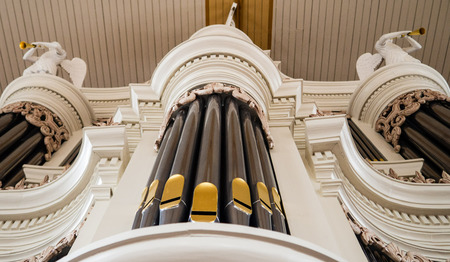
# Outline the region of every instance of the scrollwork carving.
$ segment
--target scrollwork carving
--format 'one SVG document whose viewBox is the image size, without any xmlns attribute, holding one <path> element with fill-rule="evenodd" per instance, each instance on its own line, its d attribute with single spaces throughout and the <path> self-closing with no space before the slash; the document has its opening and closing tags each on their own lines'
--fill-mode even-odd
<svg viewBox="0 0 450 262">
<path fill-rule="evenodd" d="M 449 97 L 439 92 L 428 89 L 422 89 L 421 90 L 417 90 L 402 95 L 398 97 L 383 110 L 375 124 L 375 130 L 382 133 L 387 142 L 391 143 L 397 153 L 400 151 L 401 147 L 399 141 L 402 131 L 401 127 L 406 120 L 406 117 L 413 114 L 419 110 L 422 104 L 433 101 L 443 100 L 450 101 Z"/>
<path fill-rule="evenodd" d="M 155 149 L 158 150 L 163 137 L 165 131 L 168 125 L 173 113 L 181 107 L 194 101 L 199 96 L 209 95 L 214 94 L 219 94 L 223 93 L 230 94 L 235 98 L 240 101 L 245 103 L 252 109 L 256 112 L 262 124 L 262 128 L 266 134 L 266 138 L 271 149 L 274 145 L 272 136 L 270 134 L 268 121 L 265 114 L 262 109 L 254 99 L 244 91 L 237 87 L 221 84 L 223 83 L 211 83 L 201 88 L 186 92 L 183 96 L 180 97 L 170 109 L 166 115 L 161 126 L 158 138 L 155 143 Z"/>
<path fill-rule="evenodd" d="M 45 157 L 46 161 L 49 161 L 53 152 L 57 151 L 61 146 L 62 142 L 69 139 L 69 132 L 59 117 L 44 106 L 36 104 L 29 102 L 17 102 L 7 105 L 1 109 L 0 108 L 0 113 L 19 113 L 24 116 L 27 121 L 31 124 L 40 128 L 40 132 L 44 135 L 44 143 L 47 150 Z"/>
</svg>

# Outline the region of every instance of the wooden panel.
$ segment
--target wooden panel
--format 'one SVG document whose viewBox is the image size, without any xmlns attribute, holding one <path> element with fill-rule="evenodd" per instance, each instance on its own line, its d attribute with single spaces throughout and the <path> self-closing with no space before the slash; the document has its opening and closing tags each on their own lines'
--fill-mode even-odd
<svg viewBox="0 0 450 262">
<path fill-rule="evenodd" d="M 231 7 L 234 1 L 238 4 L 237 10 L 235 11 L 234 18 L 236 28 L 238 28 L 247 34 L 254 43 L 263 49 L 266 50 L 270 49 L 271 43 L 272 25 L 271 21 L 272 21 L 273 0 L 205 0 L 206 25 L 219 24 L 224 24 L 226 21 Z M 286 18 L 289 19 L 289 13 Z"/>
<path fill-rule="evenodd" d="M 424 26 L 428 32 L 423 36 L 414 37 L 424 48 L 410 54 L 439 71 L 449 82 L 449 64 L 450 22 L 450 2 L 446 0 L 374 0 L 370 1 L 356 0 L 274 0 L 272 50 L 271 55 L 273 59 L 282 62 L 281 67 L 282 72 L 292 77 L 320 81 L 357 80 L 355 64 L 358 57 L 366 52 L 375 53 L 374 45 L 381 35 L 386 33 L 404 30 L 414 30 Z M 408 46 L 406 39 L 396 39 L 397 43 L 402 46 Z"/>
<path fill-rule="evenodd" d="M 21 41 L 31 42 L 40 41 L 59 41 L 67 53 L 67 58 L 80 57 L 88 64 L 88 71 L 83 86 L 107 87 L 124 86 L 130 83 L 144 82 L 149 80 L 153 71 L 158 63 L 166 53 L 205 25 L 204 0 L 169 0 L 165 1 L 155 0 L 69 0 L 1 0 L 0 5 L 0 37 L 4 40 L 0 49 L 1 64 L 0 69 L 0 85 L 1 91 L 11 82 L 22 74 L 23 70 L 31 64 L 22 60 L 25 51 L 19 49 L 17 44 Z M 61 70 L 60 75 L 69 80 L 69 75 Z M 38 50 L 39 56 L 43 52 Z"/>
</svg>

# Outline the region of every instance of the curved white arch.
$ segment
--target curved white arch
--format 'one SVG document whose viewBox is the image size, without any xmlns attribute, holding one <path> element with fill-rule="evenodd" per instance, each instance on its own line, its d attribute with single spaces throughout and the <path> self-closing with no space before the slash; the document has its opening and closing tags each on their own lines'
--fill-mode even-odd
<svg viewBox="0 0 450 262">
<path fill-rule="evenodd" d="M 150 259 L 154 261 L 259 261 L 265 262 L 274 261 L 343 261 L 343 259 L 318 246 L 298 238 L 272 231 L 228 224 L 196 223 L 183 223 L 143 228 L 122 233 L 93 243 L 65 257 L 60 261 L 146 261 Z"/>
<path fill-rule="evenodd" d="M 51 75 L 34 74 L 17 78 L 7 86 L 0 99 L 0 107 L 16 102 L 25 102 L 23 101 L 33 102 L 44 106 L 59 116 L 71 134 L 75 131 L 80 129 L 85 126 L 91 126 L 95 118 L 95 114 L 88 101 L 81 91 L 63 78 Z"/>
<path fill-rule="evenodd" d="M 270 57 L 265 54 L 261 49 L 253 44 L 241 39 L 233 37 L 220 35 L 207 35 L 194 38 L 184 42 L 168 53 L 163 59 L 154 72 L 151 81 L 151 87 L 157 96 L 161 97 L 169 83 L 179 69 L 187 63 L 197 58 L 201 58 L 205 56 L 214 55 L 231 55 L 250 65 L 248 71 L 253 71 L 250 67 L 254 67 L 255 71 L 259 73 L 265 81 L 268 87 L 262 86 L 258 86 L 259 89 L 270 89 L 267 91 L 273 94 L 278 90 L 282 83 L 281 75 L 276 67 Z M 176 93 L 184 93 L 190 89 L 179 85 L 180 90 Z M 205 84 L 211 82 L 209 78 L 202 81 L 197 81 Z M 243 73 L 241 77 L 246 77 Z M 226 83 L 229 81 L 222 81 Z M 218 82 L 216 79 L 214 82 Z"/>
<path fill-rule="evenodd" d="M 202 28 L 194 33 L 189 39 L 193 39 L 202 37 L 207 36 L 227 36 L 237 38 L 245 41 L 251 43 L 253 43 L 249 36 L 247 35 L 242 31 L 234 27 L 225 25 L 217 24 L 216 25 L 212 25 Z"/>
<path fill-rule="evenodd" d="M 450 89 L 446 81 L 439 72 L 424 64 L 411 62 L 406 62 L 389 65 L 381 68 L 376 71 L 369 77 L 361 83 L 352 96 L 347 112 L 353 117 L 363 122 L 368 123 L 374 126 L 380 114 L 391 101 L 403 94 L 419 89 L 430 89 L 450 96 Z"/>
</svg>

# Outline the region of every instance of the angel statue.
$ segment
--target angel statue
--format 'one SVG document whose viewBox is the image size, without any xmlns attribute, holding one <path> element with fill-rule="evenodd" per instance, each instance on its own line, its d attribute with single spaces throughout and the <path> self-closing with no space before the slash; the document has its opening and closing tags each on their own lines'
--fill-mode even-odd
<svg viewBox="0 0 450 262">
<path fill-rule="evenodd" d="M 365 53 L 359 57 L 356 64 L 357 72 L 360 80 L 364 80 L 378 68 L 384 59 L 387 65 L 404 62 L 416 62 L 420 63 L 420 60 L 416 59 L 408 54 L 412 52 L 421 49 L 422 47 L 418 42 L 411 37 L 413 35 L 421 35 L 425 33 L 425 28 L 421 28 L 415 31 L 402 31 L 385 34 L 375 43 L 375 49 L 379 52 L 375 54 Z M 392 42 L 395 38 L 403 38 L 404 36 L 411 46 L 403 48 Z"/>
<path fill-rule="evenodd" d="M 30 44 L 21 41 L 20 45 L 21 49 L 32 48 L 23 55 L 24 60 L 32 62 L 34 63 L 23 71 L 23 75 L 38 74 L 47 74 L 56 75 L 57 71 L 57 66 L 61 65 L 69 74 L 74 86 L 81 88 L 83 82 L 86 74 L 87 68 L 86 64 L 81 58 L 74 58 L 71 60 L 66 60 L 66 52 L 58 42 L 34 42 Z M 39 57 L 34 54 L 37 49 L 44 49 L 49 48 L 46 52 Z"/>
</svg>

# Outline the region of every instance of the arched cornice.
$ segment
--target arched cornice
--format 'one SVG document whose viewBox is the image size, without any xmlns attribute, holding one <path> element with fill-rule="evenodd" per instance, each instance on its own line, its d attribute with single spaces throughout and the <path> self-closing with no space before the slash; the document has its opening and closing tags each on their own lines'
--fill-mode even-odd
<svg viewBox="0 0 450 262">
<path fill-rule="evenodd" d="M 243 88 L 259 102 L 264 102 L 264 106 L 268 107 L 269 98 L 279 89 L 282 83 L 282 79 L 280 73 L 269 56 L 264 53 L 261 49 L 252 43 L 237 29 L 231 27 L 219 26 L 215 26 L 205 28 L 189 39 L 170 51 L 163 59 L 154 72 L 151 81 L 151 87 L 156 96 L 161 98 L 167 87 L 172 83 L 171 92 L 167 96 L 173 97 L 172 93 L 181 94 L 187 91 L 195 85 L 190 82 L 186 85 L 186 81 L 177 80 L 177 73 L 190 66 L 189 73 L 194 74 L 190 79 L 196 85 L 207 84 L 213 82 L 221 82 L 234 85 L 240 83 L 245 85 L 237 87 Z M 201 61 L 223 57 L 220 63 L 215 62 L 209 63 L 206 67 Z M 254 80 L 259 77 L 262 80 Z M 241 66 L 236 65 L 240 62 Z M 235 67 L 238 66 L 240 70 Z"/>
<path fill-rule="evenodd" d="M 413 251 L 433 259 L 441 259 L 448 256 L 449 252 L 445 247 L 449 245 L 448 238 L 450 231 L 448 217 L 450 213 L 450 200 L 447 196 L 450 191 L 450 184 L 436 184 L 414 183 L 397 180 L 382 174 L 361 157 L 355 145 L 346 120 L 344 116 L 331 116 L 305 119 L 307 147 L 307 156 L 314 169 L 316 179 L 320 184 L 320 190 L 324 196 L 336 197 L 348 207 L 358 222 L 389 242 L 394 242 L 404 250 Z"/>
<path fill-rule="evenodd" d="M 425 64 L 410 62 L 404 62 L 385 66 L 377 70 L 369 77 L 361 83 L 352 96 L 347 112 L 354 118 L 369 124 L 373 127 L 380 114 L 389 103 L 399 96 L 406 93 L 419 89 L 430 89 L 450 96 L 450 90 L 447 83 L 440 73 Z"/>
<path fill-rule="evenodd" d="M 69 130 L 70 134 L 86 126 L 91 126 L 95 119 L 95 115 L 88 101 L 81 91 L 64 79 L 56 76 L 45 74 L 34 74 L 17 78 L 7 86 L 0 99 L 0 107 L 17 102 L 32 102 L 44 106 L 59 116 L 64 124 Z"/>
</svg>

